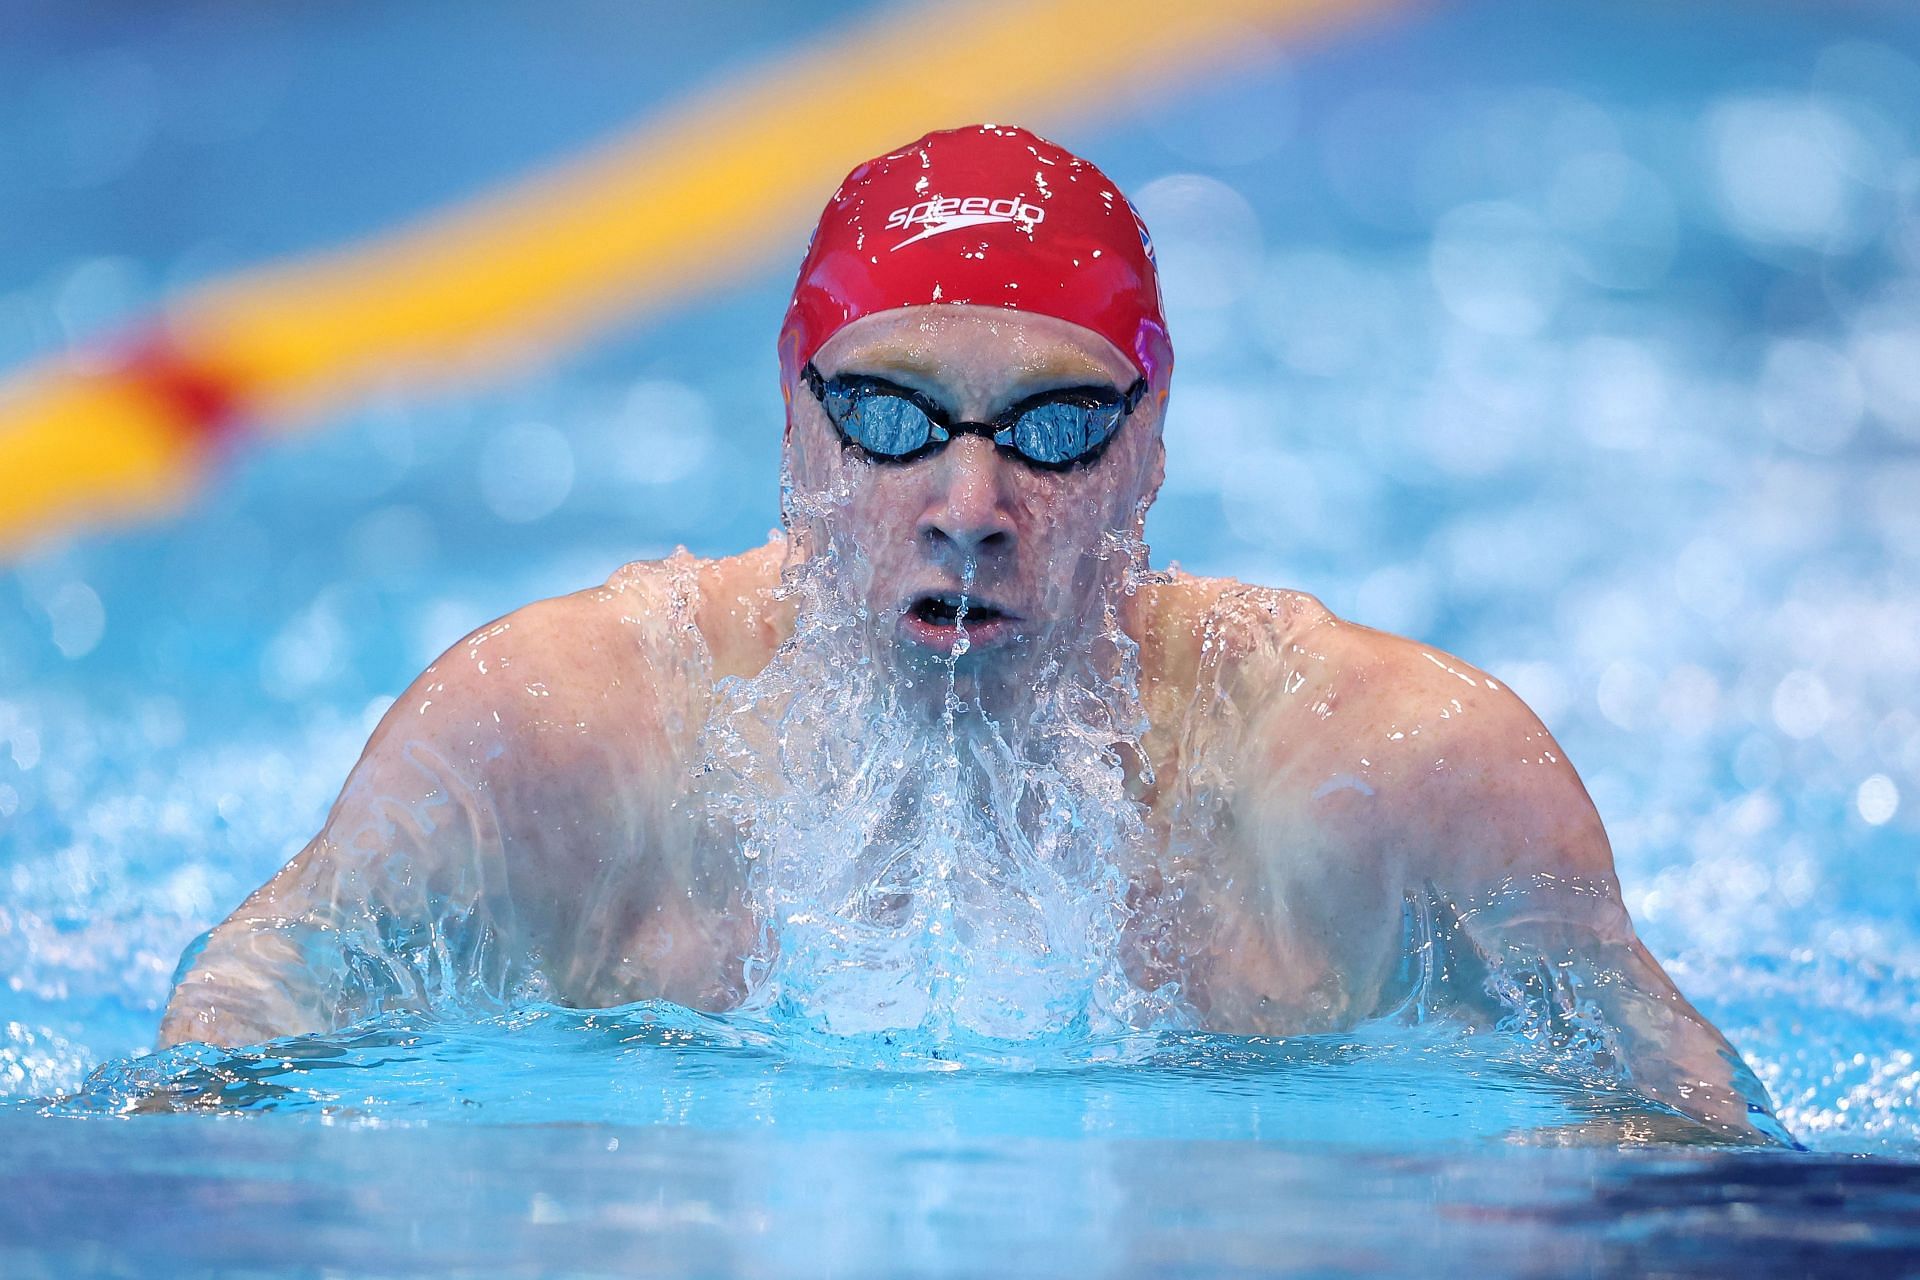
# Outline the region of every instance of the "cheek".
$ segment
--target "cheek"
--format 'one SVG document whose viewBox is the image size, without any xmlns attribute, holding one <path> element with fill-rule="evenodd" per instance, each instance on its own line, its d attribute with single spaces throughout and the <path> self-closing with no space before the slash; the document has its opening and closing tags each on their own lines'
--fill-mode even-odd
<svg viewBox="0 0 1920 1280">
<path fill-rule="evenodd" d="M 1096 549 L 1107 532 L 1131 528 L 1137 500 L 1132 490 L 1120 482 L 1123 472 L 1100 469 L 1090 473 L 1037 476 L 1032 486 L 1021 495 L 1020 522 L 1025 540 L 1034 545 L 1063 550 L 1071 548 Z"/>
<path fill-rule="evenodd" d="M 834 460 L 839 451 L 837 444 L 831 449 L 824 447 L 811 424 L 798 424 L 790 429 L 787 441 L 787 469 L 796 491 L 807 494 L 823 493 L 831 487 Z"/>
<path fill-rule="evenodd" d="M 889 476 L 866 467 L 849 476 L 850 483 L 847 499 L 834 521 L 836 535 L 843 550 L 866 565 L 876 589 L 885 595 L 916 566 L 916 509 L 907 492 Z"/>
<path fill-rule="evenodd" d="M 849 525 L 863 537 L 871 537 L 878 543 L 896 535 L 910 537 L 925 495 L 916 492 L 913 473 L 908 469 L 870 464 L 850 455 L 842 455 L 841 473 L 845 496 L 844 510 Z"/>
</svg>

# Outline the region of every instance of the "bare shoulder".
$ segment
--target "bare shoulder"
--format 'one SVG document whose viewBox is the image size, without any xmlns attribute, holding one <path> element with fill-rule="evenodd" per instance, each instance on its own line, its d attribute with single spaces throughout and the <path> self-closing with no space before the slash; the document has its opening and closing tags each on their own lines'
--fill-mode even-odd
<svg viewBox="0 0 1920 1280">
<path fill-rule="evenodd" d="M 462 636 L 421 673 L 397 700 L 371 738 L 357 775 L 376 784 L 429 758 L 471 784 L 521 785 L 543 778 L 559 782 L 570 768 L 605 751 L 612 740 L 652 739 L 642 745 L 661 750 L 668 730 L 683 725 L 693 709 L 679 705 L 697 692 L 705 655 L 694 620 L 700 562 L 685 556 L 623 566 L 602 585 L 527 604 Z"/>
<path fill-rule="evenodd" d="M 1540 872 L 1596 879 L 1617 897 L 1610 847 L 1585 787 L 1557 741 L 1522 699 L 1495 676 L 1430 645 L 1334 619 L 1309 637 L 1300 669 L 1302 695 L 1276 703 L 1270 749 L 1307 793 L 1319 818 L 1350 841 L 1373 841 L 1412 871 L 1428 870 L 1466 890 Z"/>
<path fill-rule="evenodd" d="M 466 711 L 478 724 L 540 732 L 566 729 L 591 709 L 628 706 L 649 693 L 646 668 L 658 649 L 671 648 L 675 614 L 686 610 L 676 599 L 673 575 L 655 566 L 624 566 L 603 585 L 530 603 L 463 636 L 424 671 L 396 711 L 412 700 L 414 715 L 428 715 L 431 701 L 443 700 Z"/>
<path fill-rule="evenodd" d="M 732 557 L 697 558 L 683 549 L 660 559 L 634 561 L 620 567 L 601 585 L 529 604 L 461 639 L 434 666 L 454 671 L 452 678 L 479 684 L 495 671 L 540 669 L 540 695 L 615 699 L 646 691 L 646 675 L 694 675 L 712 665 L 730 666 L 770 652 L 779 635 L 782 609 L 768 600 L 779 575 L 780 546 L 776 543 Z"/>
<path fill-rule="evenodd" d="M 1495 676 L 1430 645 L 1342 620 L 1310 595 L 1218 580 L 1195 580 L 1202 644 L 1222 670 L 1211 679 L 1244 718 L 1240 787 L 1260 807 L 1268 828 L 1307 837 L 1328 857 L 1348 856 L 1412 883 L 1433 877 L 1471 888 L 1534 872 L 1585 876 L 1613 885 L 1612 860 L 1602 827 L 1578 775 L 1551 734 L 1519 697 Z"/>
<path fill-rule="evenodd" d="M 1186 721 L 1198 703 L 1223 703 L 1227 714 L 1240 714 L 1263 701 L 1269 673 L 1281 671 L 1291 645 L 1334 617 L 1317 599 L 1303 592 L 1259 586 L 1224 578 L 1199 577 L 1176 571 L 1142 589 L 1135 598 L 1127 626 L 1140 645 L 1143 693 L 1152 723 L 1167 726 Z"/>
<path fill-rule="evenodd" d="M 1333 619 L 1333 615 L 1315 598 L 1308 593 L 1174 571 L 1139 591 L 1134 624 L 1148 661 L 1174 679 L 1195 672 L 1222 649 L 1235 656 L 1251 655 Z"/>
</svg>

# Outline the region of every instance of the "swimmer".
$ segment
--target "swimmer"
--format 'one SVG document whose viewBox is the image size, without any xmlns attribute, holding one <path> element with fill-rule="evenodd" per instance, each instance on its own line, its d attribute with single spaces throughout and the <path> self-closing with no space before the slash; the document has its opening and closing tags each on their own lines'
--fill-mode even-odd
<svg viewBox="0 0 1920 1280">
<path fill-rule="evenodd" d="M 597 588 L 529 605 L 459 641 L 391 706 L 314 841 L 185 956 L 160 1039 L 238 1044 L 335 1028 L 373 1012 L 547 1000 L 583 1008 L 662 998 L 702 1010 L 769 1009 L 841 1032 L 906 1027 L 1021 1035 L 1069 1021 L 1279 1035 L 1337 1030 L 1372 1018 L 1450 1017 L 1608 1066 L 1625 1086 L 1738 1141 L 1779 1136 L 1755 1077 L 1642 946 L 1622 904 L 1606 834 L 1579 778 L 1548 731 L 1504 683 L 1453 655 L 1339 619 L 1307 594 L 1151 568 L 1143 521 L 1163 477 L 1162 427 L 1173 366 L 1148 230 L 1095 166 L 1021 129 L 981 126 L 932 134 L 854 169 L 825 208 L 807 250 L 778 345 L 785 408 L 783 532 L 735 557 L 631 563 Z"/>
</svg>

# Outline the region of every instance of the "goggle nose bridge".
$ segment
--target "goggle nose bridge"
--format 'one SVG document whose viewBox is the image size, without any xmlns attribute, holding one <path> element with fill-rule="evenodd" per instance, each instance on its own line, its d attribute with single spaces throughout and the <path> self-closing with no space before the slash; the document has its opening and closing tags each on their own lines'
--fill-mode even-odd
<svg viewBox="0 0 1920 1280">
<path fill-rule="evenodd" d="M 929 418 L 929 443 L 944 445 L 960 435 L 972 434 L 988 439 L 998 448 L 1007 449 L 1012 448 L 1013 426 L 996 424 L 992 422 L 964 420 L 944 424 Z"/>
</svg>

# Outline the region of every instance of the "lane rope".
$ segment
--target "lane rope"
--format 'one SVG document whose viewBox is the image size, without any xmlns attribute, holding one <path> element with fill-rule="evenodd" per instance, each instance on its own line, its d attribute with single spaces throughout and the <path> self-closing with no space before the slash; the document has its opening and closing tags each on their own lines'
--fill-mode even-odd
<svg viewBox="0 0 1920 1280">
<path fill-rule="evenodd" d="M 1163 0 L 999 0 L 961 6 L 913 5 L 709 86 L 620 139 L 555 170 L 345 250 L 251 271 L 183 297 L 115 355 L 60 359 L 0 381 L 0 491 L 0 558 L 56 531 L 166 511 L 186 500 L 211 459 L 241 431 L 270 435 L 319 423 L 373 387 L 398 382 L 497 376 L 606 324 L 741 278 L 781 250 L 798 261 L 800 235 L 823 195 L 853 161 L 932 128 L 970 121 L 1083 119 L 1105 104 L 1269 47 L 1268 42 L 1384 8 L 1389 0 L 1223 0 L 1169 5 Z"/>
</svg>

